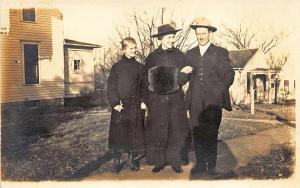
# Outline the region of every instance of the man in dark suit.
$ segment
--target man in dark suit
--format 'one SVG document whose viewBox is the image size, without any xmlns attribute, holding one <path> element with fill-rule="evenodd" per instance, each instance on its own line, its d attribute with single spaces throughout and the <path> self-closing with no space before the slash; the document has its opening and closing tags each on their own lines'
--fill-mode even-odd
<svg viewBox="0 0 300 188">
<path fill-rule="evenodd" d="M 213 27 L 206 18 L 198 18 L 190 27 L 194 29 L 199 45 L 191 49 L 186 53 L 193 70 L 191 77 L 189 86 L 186 97 L 186 107 L 189 111 L 196 156 L 196 165 L 191 169 L 191 174 L 198 174 L 207 173 L 211 175 L 216 174 L 217 148 L 217 138 L 222 116 L 222 108 L 230 111 L 232 110 L 229 92 L 229 88 L 233 82 L 234 78 L 234 71 L 231 65 L 227 50 L 210 43 L 210 34 L 218 29 Z"/>
</svg>

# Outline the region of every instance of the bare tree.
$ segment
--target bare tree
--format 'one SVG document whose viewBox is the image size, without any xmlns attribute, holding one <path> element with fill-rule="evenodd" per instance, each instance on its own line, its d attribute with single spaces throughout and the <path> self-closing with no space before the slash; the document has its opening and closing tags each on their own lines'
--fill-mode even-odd
<svg viewBox="0 0 300 188">
<path fill-rule="evenodd" d="M 176 44 L 175 42 L 175 47 L 185 52 L 191 48 L 192 46 L 196 44 L 196 41 L 189 41 L 189 35 L 191 34 L 192 30 L 189 25 L 189 24 L 186 26 L 185 22 L 182 18 L 180 28 L 182 28 L 182 30 L 177 33 L 175 38 Z"/>
<path fill-rule="evenodd" d="M 126 27 L 122 26 L 117 26 L 116 29 L 118 37 L 121 39 L 125 36 L 130 36 L 134 37 L 137 41 L 138 45 L 138 59 L 143 63 L 145 62 L 146 58 L 154 49 L 158 47 L 159 43 L 156 37 L 150 37 L 157 32 L 157 27 L 165 21 L 170 24 L 176 27 L 175 21 L 171 21 L 173 16 L 174 11 L 168 12 L 166 8 L 161 8 L 159 9 L 155 9 L 151 11 L 146 11 L 138 12 L 134 10 L 128 17 L 129 23 L 126 23 Z M 179 21 L 181 30 L 177 33 L 175 40 L 176 40 L 175 47 L 185 51 L 191 47 L 195 42 L 191 42 L 187 39 L 191 31 L 189 26 L 185 26 L 185 22 L 183 18 Z"/>
<path fill-rule="evenodd" d="M 104 90 L 106 89 L 106 85 L 108 80 L 109 72 L 111 68 L 113 63 L 118 61 L 119 60 L 121 56 L 120 49 L 117 43 L 111 43 L 111 44 L 109 47 L 101 49 L 101 54 L 98 54 L 96 60 L 95 58 L 96 63 L 95 68 L 95 83 L 96 89 Z"/>
<path fill-rule="evenodd" d="M 122 26 L 115 27 L 115 29 L 120 40 L 120 43 L 125 37 L 129 37 L 131 36 L 131 32 L 129 27 L 128 26 L 120 25 Z M 115 43 L 115 41 L 110 38 L 110 41 L 114 43 Z"/>
<path fill-rule="evenodd" d="M 241 23 L 237 29 L 232 28 L 225 25 L 223 25 L 224 28 L 222 32 L 220 32 L 219 37 L 218 43 L 222 46 L 224 46 L 224 43 L 227 44 L 234 49 L 243 49 L 256 48 L 260 48 L 263 53 L 265 54 L 278 45 L 288 34 L 284 34 L 284 32 L 277 33 L 270 35 L 269 35 L 268 39 L 260 39 L 258 35 L 260 33 L 258 32 L 251 31 L 251 28 L 246 26 Z M 224 42 L 221 41 L 224 40 Z"/>
<path fill-rule="evenodd" d="M 139 14 L 135 11 L 133 11 L 133 15 L 130 16 L 133 18 L 132 24 L 133 23 L 135 30 L 139 46 L 139 51 L 140 53 L 138 54 L 139 58 L 142 62 L 145 62 L 145 60 L 149 53 L 154 50 L 157 46 L 157 42 L 151 36 L 155 33 L 160 16 L 163 22 L 163 15 L 166 9 L 162 9 L 161 16 L 159 15 L 160 11 L 159 10 L 155 11 L 150 14 L 146 11 L 143 12 L 143 14 Z"/>
<path fill-rule="evenodd" d="M 281 32 L 277 34 L 275 34 L 273 35 L 270 40 L 263 40 L 260 45 L 260 49 L 266 54 L 267 53 L 273 48 L 279 44 L 284 38 L 288 36 L 288 34 L 283 34 L 285 33 Z"/>
<path fill-rule="evenodd" d="M 275 72 L 273 76 L 273 77 L 275 84 L 275 88 L 274 86 L 275 92 L 275 96 L 274 103 L 277 103 L 277 98 L 280 81 L 279 73 L 281 72 L 285 64 L 287 63 L 289 55 L 288 54 L 284 54 L 278 57 L 276 57 L 271 53 L 269 53 L 269 55 L 267 59 L 267 63 L 269 67 L 270 70 L 274 70 Z"/>
<path fill-rule="evenodd" d="M 278 73 L 280 72 L 286 63 L 288 59 L 289 55 L 290 54 L 282 54 L 282 55 L 278 57 L 277 55 L 277 57 L 275 56 L 271 53 L 269 53 L 269 55 L 267 59 L 267 63 L 269 67 L 269 69 L 278 71 Z"/>
<path fill-rule="evenodd" d="M 256 34 L 250 31 L 249 32 L 249 28 L 243 28 L 242 24 L 240 24 L 238 29 L 234 29 L 227 27 L 229 26 L 224 25 L 224 32 L 221 32 L 221 34 L 225 39 L 225 40 L 228 44 L 232 46 L 236 49 L 249 49 L 251 45 Z"/>
</svg>

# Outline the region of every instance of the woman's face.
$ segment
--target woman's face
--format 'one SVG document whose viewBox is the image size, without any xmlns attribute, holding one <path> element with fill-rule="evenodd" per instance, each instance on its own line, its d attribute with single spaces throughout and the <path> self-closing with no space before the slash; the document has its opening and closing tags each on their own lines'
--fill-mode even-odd
<svg viewBox="0 0 300 188">
<path fill-rule="evenodd" d="M 164 46 L 166 48 L 172 48 L 174 44 L 175 40 L 175 34 L 170 34 L 163 36 L 161 40 L 162 46 Z"/>
<path fill-rule="evenodd" d="M 128 58 L 132 58 L 136 56 L 137 46 L 135 43 L 128 43 L 125 49 L 124 50 L 125 57 L 126 55 Z"/>
</svg>

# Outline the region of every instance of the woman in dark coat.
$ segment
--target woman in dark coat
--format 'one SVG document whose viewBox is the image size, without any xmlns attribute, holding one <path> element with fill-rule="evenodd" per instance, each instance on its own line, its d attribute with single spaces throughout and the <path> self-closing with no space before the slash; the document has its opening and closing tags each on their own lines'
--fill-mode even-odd
<svg viewBox="0 0 300 188">
<path fill-rule="evenodd" d="M 115 156 L 117 163 L 114 170 L 118 173 L 121 169 L 120 158 L 122 153 L 128 153 L 131 157 L 132 166 L 128 166 L 133 170 L 139 170 L 139 161 L 134 158 L 139 154 L 144 154 L 145 148 L 145 142 L 144 127 L 143 123 L 144 119 L 144 114 L 141 108 L 141 93 L 143 65 L 135 60 L 136 47 L 136 43 L 133 38 L 127 37 L 122 42 L 122 49 L 125 53 L 120 61 L 113 65 L 109 76 L 107 88 L 107 94 L 110 105 L 112 109 L 109 134 L 109 139 L 108 148 Z"/>
<path fill-rule="evenodd" d="M 173 47 L 175 33 L 179 30 L 175 30 L 169 23 L 158 27 L 158 33 L 152 37 L 157 37 L 163 43 L 147 57 L 145 67 L 145 75 L 147 75 L 148 87 L 145 101 L 148 108 L 148 115 L 145 128 L 146 140 L 146 150 L 147 164 L 156 166 L 151 170 L 155 173 L 163 170 L 166 165 L 171 165 L 172 169 L 177 173 L 181 173 L 183 171 L 181 167 L 184 163 L 182 160 L 181 152 L 184 146 L 185 140 L 189 131 L 187 116 L 184 107 L 184 93 L 181 87 L 183 85 L 188 81 L 187 76 L 191 71 L 191 67 L 186 67 L 186 59 L 184 54 L 180 50 Z M 158 80 L 152 74 L 150 70 L 154 68 L 159 72 L 168 71 L 161 67 L 167 67 L 168 70 L 171 67 L 177 70 L 178 74 L 177 78 L 178 82 L 169 91 L 165 88 L 161 88 L 166 93 L 160 93 L 153 90 L 155 83 L 150 83 L 149 77 L 154 77 L 153 79 Z M 160 80 L 160 82 L 168 83 L 168 80 Z"/>
</svg>

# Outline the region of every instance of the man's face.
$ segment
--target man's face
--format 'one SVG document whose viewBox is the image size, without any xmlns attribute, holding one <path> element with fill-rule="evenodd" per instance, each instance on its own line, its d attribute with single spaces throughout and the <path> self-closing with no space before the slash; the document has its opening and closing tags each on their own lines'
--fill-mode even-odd
<svg viewBox="0 0 300 188">
<path fill-rule="evenodd" d="M 208 29 L 203 27 L 199 27 L 195 29 L 195 33 L 199 44 L 203 46 L 207 44 L 210 40 L 210 33 Z"/>
<path fill-rule="evenodd" d="M 174 44 L 175 40 L 175 34 L 170 34 L 163 36 L 161 40 L 162 46 L 164 46 L 166 48 L 172 48 Z"/>
<path fill-rule="evenodd" d="M 129 58 L 135 57 L 136 56 L 137 46 L 135 43 L 128 43 L 128 44 L 125 49 L 124 51 L 125 55 Z"/>
</svg>

